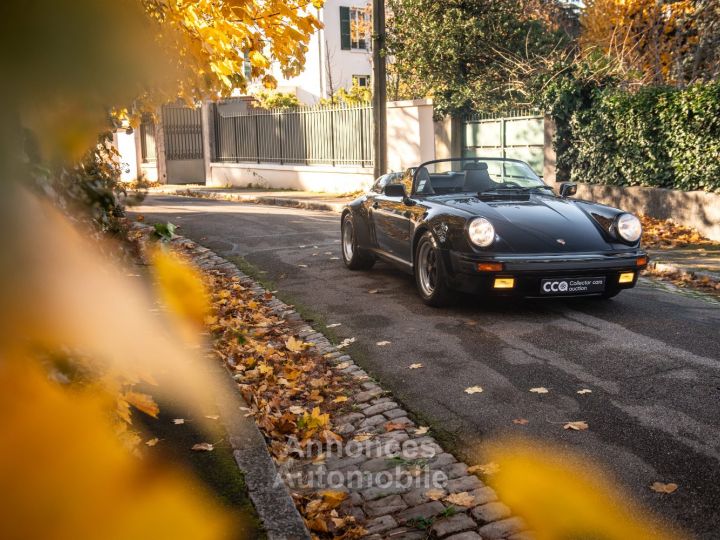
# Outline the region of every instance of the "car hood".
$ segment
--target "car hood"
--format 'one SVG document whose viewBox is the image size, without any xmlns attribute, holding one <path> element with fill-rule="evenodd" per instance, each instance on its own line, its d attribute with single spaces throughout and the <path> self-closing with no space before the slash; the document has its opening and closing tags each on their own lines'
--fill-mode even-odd
<svg viewBox="0 0 720 540">
<path fill-rule="evenodd" d="M 605 237 L 599 225 L 572 200 L 531 193 L 527 200 L 498 200 L 484 201 L 474 197 L 444 198 L 436 202 L 467 212 L 472 215 L 484 217 L 491 221 L 500 239 L 494 250 L 523 253 L 544 253 L 612 250 L 612 246 Z"/>
</svg>

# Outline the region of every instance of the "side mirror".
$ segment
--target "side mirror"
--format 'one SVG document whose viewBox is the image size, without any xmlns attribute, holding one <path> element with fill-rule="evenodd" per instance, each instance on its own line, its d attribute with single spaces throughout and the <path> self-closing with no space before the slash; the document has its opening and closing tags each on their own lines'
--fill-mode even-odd
<svg viewBox="0 0 720 540">
<path fill-rule="evenodd" d="M 559 193 L 562 198 L 570 197 L 575 195 L 577 191 L 577 184 L 570 182 L 564 182 L 560 184 Z"/>
<path fill-rule="evenodd" d="M 389 197 L 398 197 L 404 199 L 407 197 L 404 186 L 401 184 L 389 184 L 384 187 L 384 194 Z"/>
</svg>

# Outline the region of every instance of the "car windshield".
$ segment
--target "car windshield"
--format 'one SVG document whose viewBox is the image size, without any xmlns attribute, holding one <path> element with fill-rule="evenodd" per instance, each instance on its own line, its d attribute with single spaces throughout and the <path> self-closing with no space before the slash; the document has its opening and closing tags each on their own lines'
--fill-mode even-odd
<svg viewBox="0 0 720 540">
<path fill-rule="evenodd" d="M 512 191 L 528 191 L 542 189 L 550 189 L 526 163 L 518 160 L 499 158 L 463 158 L 431 161 L 423 164 L 414 170 L 414 192 L 419 195 L 433 195 L 453 193 L 484 193 Z"/>
</svg>

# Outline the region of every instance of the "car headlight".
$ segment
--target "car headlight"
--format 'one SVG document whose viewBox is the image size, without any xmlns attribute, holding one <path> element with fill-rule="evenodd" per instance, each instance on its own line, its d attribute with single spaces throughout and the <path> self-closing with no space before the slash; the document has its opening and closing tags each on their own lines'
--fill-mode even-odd
<svg viewBox="0 0 720 540">
<path fill-rule="evenodd" d="M 621 215 L 617 218 L 616 225 L 616 229 L 620 237 L 627 242 L 635 242 L 640 238 L 642 231 L 641 222 L 637 217 L 631 214 L 626 213 Z"/>
<path fill-rule="evenodd" d="M 471 221 L 468 227 L 468 234 L 472 243 L 480 247 L 487 247 L 494 241 L 495 235 L 495 230 L 492 224 L 487 219 L 480 217 L 481 218 L 476 218 Z"/>
</svg>

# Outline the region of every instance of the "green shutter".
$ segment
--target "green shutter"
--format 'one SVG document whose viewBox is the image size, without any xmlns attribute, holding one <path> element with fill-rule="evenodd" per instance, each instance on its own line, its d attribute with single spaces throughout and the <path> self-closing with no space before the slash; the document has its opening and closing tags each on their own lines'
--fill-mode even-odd
<svg viewBox="0 0 720 540">
<path fill-rule="evenodd" d="M 351 37 L 350 14 L 350 8 L 341 6 L 340 8 L 340 22 L 341 44 L 341 50 L 351 50 Z"/>
</svg>

